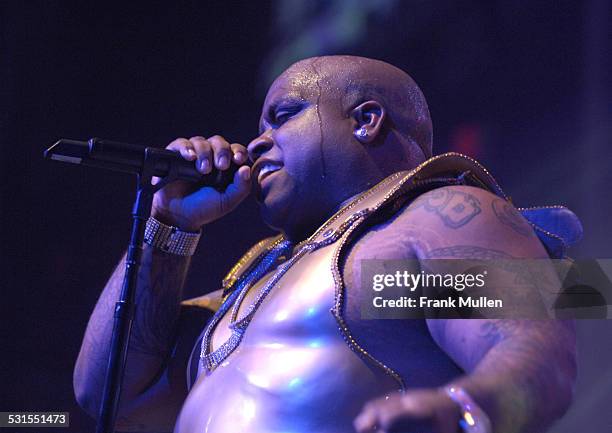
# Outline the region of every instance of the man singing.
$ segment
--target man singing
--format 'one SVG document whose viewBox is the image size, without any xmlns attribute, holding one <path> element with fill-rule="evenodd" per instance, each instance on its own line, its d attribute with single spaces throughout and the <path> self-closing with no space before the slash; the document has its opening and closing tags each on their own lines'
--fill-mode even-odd
<svg viewBox="0 0 612 433">
<path fill-rule="evenodd" d="M 360 320 L 360 305 L 367 295 L 361 284 L 361 262 L 368 259 L 485 259 L 546 258 L 551 255 L 526 219 L 509 203 L 489 173 L 476 162 L 462 155 L 450 154 L 432 158 L 432 128 L 426 101 L 414 81 L 404 72 L 381 61 L 348 56 L 310 58 L 294 64 L 276 79 L 265 98 L 257 136 L 245 147 L 219 136 L 178 138 L 167 147 L 193 163 L 202 174 L 240 164 L 232 184 L 223 192 L 177 180 L 155 194 L 138 283 L 137 304 L 117 424 L 118 430 L 185 433 L 344 432 L 386 431 L 456 433 L 461 423 L 467 431 L 492 431 L 499 433 L 543 431 L 566 411 L 571 401 L 576 372 L 574 331 L 571 322 L 498 319 Z M 220 291 L 182 304 L 182 287 L 191 256 L 202 232 L 201 250 L 214 255 L 214 245 L 205 244 L 207 225 L 232 211 L 250 193 L 256 194 L 264 221 L 280 233 L 253 246 L 229 273 Z M 76 399 L 89 413 L 98 413 L 112 330 L 112 311 L 124 278 L 121 263 L 107 284 L 90 319 L 74 373 Z M 182 320 L 189 305 L 213 307 L 217 312 L 202 331 Z"/>
</svg>

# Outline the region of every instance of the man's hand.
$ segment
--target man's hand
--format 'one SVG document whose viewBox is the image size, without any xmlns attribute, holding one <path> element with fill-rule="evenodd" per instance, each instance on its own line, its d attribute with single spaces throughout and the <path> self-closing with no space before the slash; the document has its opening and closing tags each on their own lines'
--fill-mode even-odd
<svg viewBox="0 0 612 433">
<path fill-rule="evenodd" d="M 386 433 L 410 431 L 423 431 L 439 433 L 457 433 L 459 429 L 460 411 L 458 405 L 451 400 L 443 390 L 434 389 L 411 390 L 404 394 L 396 393 L 388 397 L 381 398 L 368 402 L 364 407 L 362 411 L 354 421 L 355 430 L 359 433 Z"/>
<path fill-rule="evenodd" d="M 155 194 L 152 209 L 152 215 L 163 223 L 176 226 L 185 231 L 198 231 L 202 225 L 209 223 L 223 216 L 233 210 L 243 200 L 248 196 L 251 187 L 250 176 L 250 167 L 243 166 L 235 173 L 233 181 L 222 194 L 211 187 L 201 187 L 196 184 L 183 181 L 175 181 L 166 186 Z M 197 170 L 204 174 L 210 173 L 214 167 L 220 170 L 228 170 L 232 161 L 238 165 L 246 164 L 248 157 L 246 149 L 242 144 L 230 144 L 223 137 L 216 135 L 207 139 L 197 136 L 189 139 L 179 138 L 168 145 L 167 149 L 180 153 L 183 158 L 189 161 L 193 161 Z"/>
</svg>

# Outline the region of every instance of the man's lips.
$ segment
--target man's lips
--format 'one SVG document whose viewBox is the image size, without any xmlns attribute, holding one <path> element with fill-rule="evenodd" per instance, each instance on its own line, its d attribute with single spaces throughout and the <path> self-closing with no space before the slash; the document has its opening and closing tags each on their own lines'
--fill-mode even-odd
<svg viewBox="0 0 612 433">
<path fill-rule="evenodd" d="M 260 186 L 262 184 L 263 180 L 279 170 L 283 167 L 283 164 L 277 161 L 269 160 L 258 160 L 253 168 L 253 177 L 257 182 Z"/>
</svg>

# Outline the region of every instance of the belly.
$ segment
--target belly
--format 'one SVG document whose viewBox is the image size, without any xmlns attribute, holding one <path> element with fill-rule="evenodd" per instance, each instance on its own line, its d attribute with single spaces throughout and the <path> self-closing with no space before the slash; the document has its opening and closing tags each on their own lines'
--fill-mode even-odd
<svg viewBox="0 0 612 433">
<path fill-rule="evenodd" d="M 367 366 L 347 348 L 343 342 L 319 341 L 320 345 L 304 346 L 287 346 L 280 343 L 274 343 L 257 347 L 242 346 L 212 373 L 200 376 L 186 400 L 175 429 L 176 433 L 208 432 L 212 433 L 231 432 L 351 432 L 353 420 L 367 400 L 394 391 L 397 387 L 395 382 Z"/>
<path fill-rule="evenodd" d="M 176 424 L 175 433 L 218 433 L 313 432 L 326 433 L 353 432 L 352 421 L 367 401 L 398 390 L 398 383 L 380 369 L 363 360 L 347 346 L 330 311 L 334 301 L 334 286 L 327 261 L 322 259 L 324 251 L 304 258 L 299 267 L 290 270 L 262 303 L 249 326 L 240 345 L 224 362 L 211 372 L 201 372 L 187 397 Z M 226 316 L 217 326 L 213 334 L 212 347 L 217 347 L 229 336 Z M 248 306 L 257 292 L 258 284 L 244 300 Z"/>
</svg>

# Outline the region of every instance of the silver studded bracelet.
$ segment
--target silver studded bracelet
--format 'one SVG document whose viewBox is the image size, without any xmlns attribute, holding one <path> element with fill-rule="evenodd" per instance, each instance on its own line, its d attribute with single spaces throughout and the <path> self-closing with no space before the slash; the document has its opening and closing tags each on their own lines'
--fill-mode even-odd
<svg viewBox="0 0 612 433">
<path fill-rule="evenodd" d="M 146 224 L 144 238 L 145 243 L 162 251 L 167 253 L 184 256 L 191 256 L 194 254 L 202 232 L 195 233 L 182 231 L 177 227 L 165 225 L 153 217 L 149 217 Z"/>
</svg>

